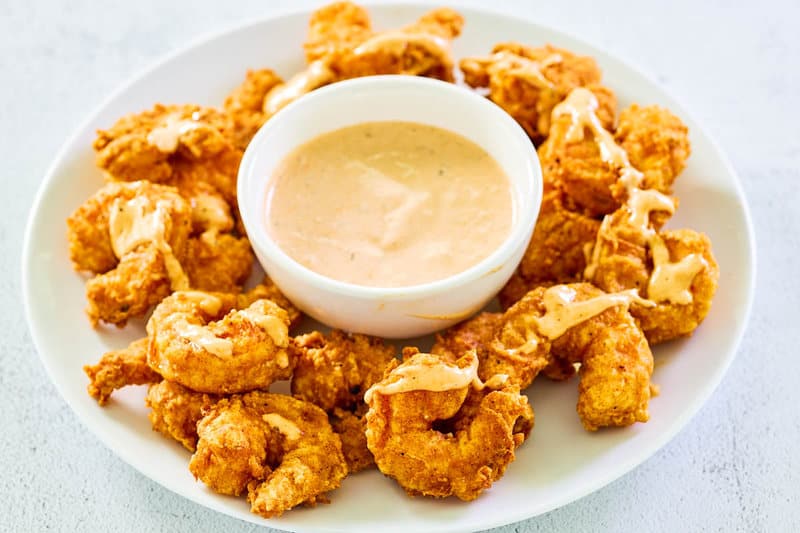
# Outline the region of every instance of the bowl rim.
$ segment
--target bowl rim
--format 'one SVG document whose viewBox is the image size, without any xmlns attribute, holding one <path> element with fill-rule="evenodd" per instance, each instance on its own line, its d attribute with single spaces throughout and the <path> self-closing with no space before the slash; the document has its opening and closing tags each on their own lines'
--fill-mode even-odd
<svg viewBox="0 0 800 533">
<path fill-rule="evenodd" d="M 240 199 L 239 210 L 249 238 L 254 247 L 283 269 L 302 279 L 306 283 L 324 291 L 366 299 L 410 300 L 441 293 L 467 285 L 498 270 L 519 248 L 527 246 L 540 210 L 543 193 L 543 176 L 536 148 L 524 129 L 507 113 L 490 100 L 476 92 L 456 84 L 425 77 L 402 75 L 378 75 L 340 81 L 317 89 L 292 102 L 272 116 L 257 132 L 246 148 L 238 170 L 237 191 Z M 276 129 L 282 127 L 297 108 L 327 99 L 338 93 L 355 89 L 379 90 L 393 85 L 414 86 L 415 90 L 449 92 L 453 97 L 469 100 L 471 105 L 484 107 L 494 118 L 498 127 L 506 129 L 519 147 L 519 156 L 524 163 L 525 173 L 519 195 L 510 176 L 514 210 L 511 229 L 508 235 L 488 256 L 464 270 L 450 276 L 421 284 L 395 287 L 366 286 L 334 279 L 314 271 L 298 262 L 281 249 L 258 219 L 263 216 L 265 210 L 255 207 L 264 199 L 249 197 L 246 190 L 253 179 L 265 179 L 254 171 L 255 160 L 265 147 L 265 139 Z M 469 139 L 484 149 L 484 145 Z M 330 128 L 324 134 L 338 129 Z"/>
</svg>

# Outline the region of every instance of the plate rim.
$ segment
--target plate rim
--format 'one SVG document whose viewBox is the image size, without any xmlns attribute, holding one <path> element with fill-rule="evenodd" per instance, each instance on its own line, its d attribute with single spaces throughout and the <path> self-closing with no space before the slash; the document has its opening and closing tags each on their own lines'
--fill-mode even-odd
<svg viewBox="0 0 800 533">
<path fill-rule="evenodd" d="M 703 384 L 693 403 L 671 422 L 669 428 L 655 437 L 637 453 L 629 455 L 622 466 L 611 473 L 594 477 L 591 481 L 575 487 L 556 502 L 533 513 L 523 511 L 504 515 L 498 519 L 489 519 L 481 523 L 480 528 L 492 528 L 527 520 L 565 506 L 601 489 L 627 474 L 653 456 L 682 431 L 706 404 L 721 382 L 739 352 L 744 335 L 748 329 L 754 301 L 757 274 L 756 241 L 751 212 L 737 171 L 715 137 L 711 135 L 679 99 L 638 65 L 553 24 L 538 21 L 523 13 L 516 18 L 531 26 L 545 28 L 568 38 L 602 55 L 603 61 L 612 62 L 632 71 L 657 88 L 670 100 L 670 107 L 694 124 L 693 129 L 699 131 L 707 139 L 731 177 L 746 229 L 745 245 L 748 250 L 748 277 L 739 283 L 746 284 L 746 301 L 741 316 L 742 320 L 728 355 Z M 22 296 L 25 317 L 34 347 L 50 381 L 66 404 L 84 427 L 126 464 L 153 482 L 196 504 L 247 523 L 283 530 L 300 532 L 311 531 L 302 525 L 288 525 L 272 519 L 247 520 L 230 512 L 228 506 L 212 501 L 201 501 L 178 490 L 173 483 L 156 479 L 138 466 L 129 453 L 112 446 L 108 437 L 95 429 L 86 416 L 73 406 L 54 374 L 54 370 L 42 354 L 39 327 L 33 320 L 30 268 L 35 247 L 32 242 L 33 228 L 47 191 L 55 179 L 57 169 L 62 166 L 69 153 L 68 149 L 80 135 L 110 103 L 136 83 L 167 63 L 199 46 L 258 25 L 303 14 L 308 15 L 317 8 L 293 6 L 289 8 L 279 7 L 272 13 L 224 25 L 220 28 L 204 32 L 172 50 L 164 53 L 135 71 L 98 103 L 68 135 L 49 164 L 26 217 L 21 258 Z M 433 9 L 433 4 L 421 1 L 390 1 L 360 0 L 360 4 L 368 8 L 390 9 L 394 8 Z M 457 5 L 453 8 L 465 15 L 488 16 L 500 19 L 515 19 L 515 15 L 490 6 Z M 455 532 L 460 530 L 441 523 L 434 530 L 441 532 Z M 324 531 L 341 531 L 325 527 Z"/>
</svg>

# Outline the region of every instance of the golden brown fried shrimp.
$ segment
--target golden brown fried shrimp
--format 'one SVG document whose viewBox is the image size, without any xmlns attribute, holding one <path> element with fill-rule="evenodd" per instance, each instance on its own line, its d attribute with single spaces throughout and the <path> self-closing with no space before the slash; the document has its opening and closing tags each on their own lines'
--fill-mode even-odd
<svg viewBox="0 0 800 533">
<path fill-rule="evenodd" d="M 590 87 L 602 102 L 602 118 L 608 126 L 613 125 L 615 115 L 616 99 L 610 90 L 599 85 L 602 75 L 593 58 L 576 55 L 566 50 L 547 45 L 535 48 L 516 43 L 498 43 L 489 56 L 463 58 L 459 65 L 464 74 L 465 82 L 474 88 L 489 88 L 489 98 L 514 117 L 537 143 L 547 137 L 550 131 L 551 110 L 575 87 Z"/>
<path fill-rule="evenodd" d="M 519 372 L 520 363 L 511 363 L 513 369 L 509 375 L 509 363 L 505 362 L 506 354 L 504 350 L 496 352 L 496 339 L 507 319 L 503 313 L 484 312 L 445 331 L 436 335 L 436 342 L 430 352 L 454 360 L 470 350 L 475 350 L 479 360 L 478 376 L 481 380 L 488 381 L 495 375 L 502 374 L 511 377 Z M 568 379 L 576 372 L 572 363 L 564 364 L 561 360 L 544 355 L 544 359 L 538 361 L 533 357 L 528 360 L 531 366 L 530 372 L 534 375 L 540 372 L 551 379 L 558 380 Z M 517 382 L 523 383 L 527 380 L 516 378 Z"/>
<path fill-rule="evenodd" d="M 371 22 L 367 11 L 362 7 L 350 2 L 335 2 L 319 9 L 312 13 L 309 23 L 308 35 L 304 46 L 306 58 L 309 63 L 322 59 L 343 50 L 351 49 L 372 36 Z"/>
<path fill-rule="evenodd" d="M 230 234 L 205 233 L 198 237 L 189 239 L 185 258 L 183 262 L 191 287 L 204 291 L 234 293 L 239 291 L 250 275 L 254 258 L 248 239 L 244 237 L 238 238 Z"/>
<path fill-rule="evenodd" d="M 143 316 L 172 292 L 173 285 L 161 255 L 158 250 L 148 247 L 126 254 L 115 269 L 88 280 L 86 284 L 87 306 L 86 311 L 92 326 L 101 321 L 121 327 L 125 326 L 130 318 Z"/>
<path fill-rule="evenodd" d="M 291 385 L 292 394 L 297 398 L 314 403 L 330 414 L 334 408 L 353 410 L 363 401 L 363 396 L 367 389 L 380 380 L 387 365 L 395 356 L 395 348 L 390 345 L 385 345 L 381 339 L 358 334 L 350 334 L 334 329 L 326 336 L 317 331 L 295 338 L 296 364 Z"/>
<path fill-rule="evenodd" d="M 535 286 L 546 284 L 574 282 L 580 279 L 586 266 L 586 248 L 592 246 L 596 238 L 600 222 L 585 215 L 568 210 L 563 204 L 563 195 L 555 190 L 544 196 L 533 235 L 516 273 L 502 290 L 499 296 L 501 306 L 506 310 Z"/>
<path fill-rule="evenodd" d="M 157 104 L 153 109 L 122 117 L 109 130 L 100 130 L 94 144 L 97 155 L 97 165 L 117 181 L 132 181 L 145 180 L 160 183 L 168 182 L 173 176 L 173 164 L 182 159 L 200 160 L 210 158 L 230 148 L 231 144 L 227 137 L 230 127 L 227 117 L 216 110 L 195 105 L 166 105 Z"/>
<path fill-rule="evenodd" d="M 666 194 L 672 194 L 672 184 L 684 168 L 691 151 L 688 136 L 688 128 L 679 118 L 667 110 L 658 106 L 647 106 L 643 107 L 633 104 L 621 112 L 618 126 L 615 132 L 615 139 L 627 152 L 631 164 L 644 173 L 642 189 L 655 189 Z"/>
<path fill-rule="evenodd" d="M 259 392 L 253 392 L 221 401 L 212 407 L 198 425 L 197 449 L 189 465 L 191 472 L 215 491 L 225 494 L 239 495 L 247 490 L 252 512 L 268 518 L 277 516 L 300 504 L 313 504 L 326 500 L 325 493 L 338 488 L 347 471 L 339 438 L 332 431 L 325 412 L 313 405 L 288 396 Z"/>
<path fill-rule="evenodd" d="M 147 364 L 148 339 L 146 337 L 132 342 L 127 348 L 106 352 L 97 364 L 84 366 L 83 369 L 91 381 L 87 387 L 88 394 L 96 399 L 101 406 L 106 404 L 114 390 L 130 385 L 139 385 L 157 382 L 161 380 L 161 376 L 152 370 Z"/>
<path fill-rule="evenodd" d="M 655 344 L 691 334 L 705 318 L 709 311 L 719 278 L 719 269 L 713 254 L 710 241 L 706 235 L 688 229 L 657 232 L 658 239 L 663 242 L 665 256 L 661 261 L 668 265 L 678 265 L 683 261 L 696 264 L 696 271 L 686 284 L 689 296 L 685 302 L 661 301 L 649 293 L 649 284 L 654 272 L 653 253 L 645 239 L 634 231 L 627 231 L 623 217 L 627 217 L 627 212 L 611 215 L 609 222 L 611 239 L 600 239 L 598 245 L 602 248 L 597 254 L 598 260 L 587 279 L 599 287 L 612 293 L 633 288 L 657 302 L 656 307 L 631 306 L 631 313 L 636 317 L 650 344 Z"/>
<path fill-rule="evenodd" d="M 538 151 L 548 181 L 565 193 L 565 203 L 570 210 L 582 213 L 592 217 L 600 217 L 617 209 L 625 198 L 617 191 L 616 186 L 620 176 L 621 167 L 615 161 L 611 161 L 592 131 L 583 131 L 584 125 L 573 127 L 574 118 L 568 105 L 576 93 L 571 93 L 568 101 L 554 109 L 549 137 Z M 593 107 L 593 116 L 599 118 L 596 125 L 607 130 L 611 127 L 599 119 L 601 115 L 600 99 L 598 93 L 593 91 L 590 95 L 594 100 L 588 104 Z"/>
<path fill-rule="evenodd" d="M 203 416 L 203 410 L 208 409 L 219 400 L 219 396 L 195 392 L 175 382 L 164 380 L 149 386 L 145 400 L 147 405 L 151 410 L 148 416 L 154 430 L 181 443 L 188 451 L 195 451 L 197 440 L 197 423 Z"/>
<path fill-rule="evenodd" d="M 454 495 L 463 500 L 472 500 L 502 476 L 507 466 L 515 457 L 515 450 L 525 439 L 525 431 L 532 427 L 533 413 L 525 397 L 515 388 L 491 391 L 474 389 L 473 382 L 477 377 L 477 359 L 473 351 L 452 363 L 432 354 L 415 354 L 402 363 L 394 362 L 388 367 L 383 380 L 371 388 L 365 399 L 370 408 L 366 416 L 368 445 L 381 472 L 395 479 L 409 494 L 442 497 Z M 442 381 L 434 380 L 433 376 L 440 376 Z"/>
<path fill-rule="evenodd" d="M 269 69 L 261 69 L 257 70 L 248 70 L 245 80 L 226 97 L 224 104 L 224 110 L 230 119 L 232 124 L 231 136 L 234 145 L 241 150 L 245 150 L 251 139 L 266 120 L 263 110 L 264 98 L 271 89 L 284 81 L 275 72 Z"/>
<path fill-rule="evenodd" d="M 296 363 L 291 385 L 292 394 L 297 398 L 314 403 L 328 413 L 334 430 L 342 439 L 343 451 L 351 473 L 373 465 L 372 456 L 366 446 L 366 439 L 363 433 L 365 426 L 363 416 L 366 412 L 363 397 L 367 389 L 382 378 L 384 369 L 395 356 L 395 347 L 384 344 L 381 339 L 358 334 L 350 334 L 335 329 L 326 336 L 317 331 L 294 338 L 293 350 L 297 352 Z"/>
<path fill-rule="evenodd" d="M 148 355 L 148 364 L 166 378 L 196 391 L 217 394 L 233 393 L 267 388 L 273 381 L 290 378 L 294 364 L 294 357 L 288 351 L 289 338 L 288 334 L 289 318 L 285 310 L 268 299 L 257 300 L 244 309 L 236 310 L 240 300 L 247 300 L 247 295 L 235 295 L 194 291 L 181 291 L 172 294 L 157 306 L 147 324 L 147 330 L 152 342 Z"/>
<path fill-rule="evenodd" d="M 581 382 L 577 410 L 585 429 L 592 431 L 604 426 L 622 426 L 649 420 L 647 409 L 650 396 L 650 379 L 653 369 L 653 358 L 644 336 L 628 310 L 628 304 L 642 300 L 629 293 L 607 294 L 586 282 L 533 290 L 505 313 L 505 321 L 490 352 L 487 363 L 493 366 L 492 372 L 507 374 L 510 382 L 526 386 L 547 363 L 550 358 L 564 362 L 563 369 L 574 363 L 580 363 Z"/>
<path fill-rule="evenodd" d="M 87 282 L 88 314 L 93 324 L 100 320 L 122 326 L 132 317 L 144 315 L 149 308 L 174 290 L 188 288 L 188 280 L 181 265 L 192 224 L 190 205 L 171 187 L 144 182 L 110 183 L 104 186 L 75 211 L 67 220 L 70 256 L 76 269 L 90 271 L 99 275 Z"/>
<path fill-rule="evenodd" d="M 399 74 L 431 77 L 447 81 L 453 81 L 453 62 L 450 50 L 450 41 L 460 33 L 463 20 L 459 14 L 449 9 L 441 9 L 432 11 L 404 29 L 373 34 L 369 25 L 369 20 L 362 8 L 348 3 L 339 3 L 320 9 L 312 15 L 308 40 L 306 44 L 308 67 L 284 83 L 271 88 L 264 101 L 264 112 L 268 118 L 289 103 L 315 89 L 334 82 L 364 76 L 388 74 Z"/>
</svg>

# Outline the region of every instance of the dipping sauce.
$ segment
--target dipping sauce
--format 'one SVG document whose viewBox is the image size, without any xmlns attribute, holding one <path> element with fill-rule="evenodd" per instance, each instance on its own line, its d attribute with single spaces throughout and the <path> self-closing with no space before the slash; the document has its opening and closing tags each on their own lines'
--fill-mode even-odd
<svg viewBox="0 0 800 533">
<path fill-rule="evenodd" d="M 279 247 L 292 258 L 315 272 L 337 280 L 365 286 L 390 287 L 410 286 L 442 279 L 466 270 L 491 254 L 510 234 L 514 216 L 514 206 L 510 182 L 498 163 L 482 148 L 466 138 L 445 129 L 412 122 L 372 122 L 355 125 L 323 134 L 298 147 L 281 162 L 270 179 L 267 198 L 266 223 L 268 232 Z"/>
</svg>

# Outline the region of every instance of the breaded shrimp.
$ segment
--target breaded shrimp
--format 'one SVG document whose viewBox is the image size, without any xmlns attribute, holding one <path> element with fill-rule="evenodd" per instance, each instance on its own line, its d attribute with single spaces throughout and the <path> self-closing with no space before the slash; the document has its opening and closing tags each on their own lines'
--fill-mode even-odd
<svg viewBox="0 0 800 533">
<path fill-rule="evenodd" d="M 272 382 L 290 377 L 294 366 L 294 358 L 287 349 L 289 343 L 288 328 L 290 321 L 286 311 L 268 299 L 257 300 L 244 309 L 236 310 L 240 299 L 246 300 L 248 296 L 194 291 L 181 291 L 172 294 L 157 306 L 147 324 L 147 331 L 152 340 L 147 363 L 165 378 L 179 383 L 195 391 L 216 394 L 234 393 L 267 388 Z"/>
<path fill-rule="evenodd" d="M 525 397 L 515 387 L 498 390 L 477 390 L 473 384 L 477 377 L 477 357 L 471 352 L 452 363 L 436 355 L 418 353 L 410 356 L 401 364 L 395 361 L 387 368 L 384 379 L 372 387 L 365 397 L 370 409 L 366 416 L 368 445 L 381 472 L 395 479 L 409 494 L 442 497 L 454 495 L 463 500 L 473 500 L 502 476 L 506 468 L 515 458 L 515 450 L 524 440 L 533 423 L 533 413 Z"/>
<path fill-rule="evenodd" d="M 173 176 L 173 164 L 180 159 L 202 160 L 212 157 L 231 147 L 228 137 L 230 125 L 226 116 L 216 110 L 195 105 L 166 105 L 157 104 L 153 109 L 122 117 L 109 129 L 99 131 L 93 146 L 97 153 L 97 165 L 117 181 L 133 181 L 144 180 L 160 183 L 168 182 Z"/>
<path fill-rule="evenodd" d="M 535 288 L 505 313 L 503 325 L 482 364 L 492 369 L 484 372 L 509 375 L 509 381 L 525 387 L 553 360 L 561 360 L 567 364 L 580 363 L 581 382 L 577 410 L 585 429 L 592 431 L 604 426 L 622 426 L 649 420 L 647 408 L 650 395 L 650 379 L 653 369 L 653 358 L 644 335 L 627 309 L 632 302 L 644 302 L 632 293 L 607 294 L 587 283 Z"/>
<path fill-rule="evenodd" d="M 370 19 L 366 9 L 351 2 L 336 2 L 327 5 L 313 12 L 310 18 L 308 34 L 304 45 L 306 60 L 311 63 L 337 53 L 342 50 L 351 49 L 373 35 Z"/>
<path fill-rule="evenodd" d="M 614 123 L 616 99 L 612 91 L 600 85 L 602 74 L 592 57 L 576 55 L 569 51 L 548 45 L 535 48 L 516 43 L 510 42 L 495 45 L 490 55 L 463 58 L 459 65 L 464 74 L 465 82 L 472 87 L 488 89 L 490 99 L 509 113 L 525 129 L 535 142 L 540 142 L 549 135 L 552 109 L 575 87 L 590 87 L 602 102 L 602 118 L 609 127 Z"/>
<path fill-rule="evenodd" d="M 395 358 L 395 348 L 390 345 L 385 345 L 381 339 L 358 334 L 350 334 L 334 329 L 327 336 L 317 331 L 294 338 L 293 346 L 297 361 L 291 384 L 292 394 L 297 398 L 314 403 L 328 413 L 335 432 L 341 435 L 344 454 L 351 473 L 373 465 L 372 457 L 366 446 L 366 439 L 363 434 L 365 423 L 362 418 L 366 410 L 363 400 L 365 391 L 382 378 L 385 367 Z"/>
<path fill-rule="evenodd" d="M 658 241 L 663 242 L 662 263 L 667 265 L 694 264 L 691 278 L 683 281 L 688 297 L 681 301 L 661 300 L 649 292 L 654 270 L 654 256 L 643 236 L 627 228 L 624 219 L 625 211 L 609 216 L 608 237 L 600 238 L 595 246 L 600 246 L 595 267 L 590 270 L 587 280 L 610 293 L 633 288 L 657 302 L 655 307 L 631 306 L 631 312 L 636 317 L 650 344 L 655 344 L 691 334 L 707 316 L 718 283 L 719 269 L 712 251 L 711 243 L 707 236 L 689 229 L 662 231 L 655 234 Z"/>
<path fill-rule="evenodd" d="M 505 309 L 512 305 L 531 289 L 542 284 L 564 283 L 576 281 L 580 279 L 586 266 L 586 249 L 594 243 L 601 222 L 583 214 L 568 210 L 563 203 L 563 194 L 557 191 L 552 191 L 544 196 L 533 235 L 515 275 L 502 290 L 499 296 L 501 306 Z"/>
<path fill-rule="evenodd" d="M 264 100 L 264 113 L 268 117 L 298 98 L 311 91 L 334 82 L 363 76 L 397 74 L 432 77 L 446 81 L 453 81 L 453 60 L 450 51 L 450 42 L 460 34 L 464 19 L 456 12 L 448 9 L 437 9 L 421 17 L 417 22 L 397 31 L 372 32 L 366 12 L 361 8 L 349 3 L 338 3 L 320 9 L 312 15 L 306 50 L 309 63 L 307 68 L 285 82 L 272 88 Z"/>
<path fill-rule="evenodd" d="M 161 381 L 161 376 L 150 368 L 147 364 L 148 339 L 146 337 L 135 341 L 126 348 L 105 353 L 97 364 L 84 366 L 83 369 L 91 381 L 87 387 L 88 394 L 96 399 L 100 405 L 106 405 L 114 390 L 130 385 L 141 385 Z"/>
<path fill-rule="evenodd" d="M 248 239 L 244 237 L 238 237 L 228 234 L 205 233 L 195 238 L 190 238 L 187 244 L 186 255 L 183 263 L 191 287 L 202 291 L 235 293 L 240 291 L 250 275 L 254 258 Z"/>
<path fill-rule="evenodd" d="M 297 398 L 314 403 L 327 412 L 332 412 L 334 408 L 352 410 L 362 403 L 364 392 L 383 376 L 384 369 L 395 356 L 396 351 L 393 346 L 384 344 L 382 339 L 358 334 L 349 334 L 339 330 L 334 330 L 325 335 L 317 331 L 294 338 L 294 349 L 297 361 L 291 384 L 292 394 Z"/>
<path fill-rule="evenodd" d="M 632 165 L 644 173 L 642 189 L 655 189 L 666 194 L 672 194 L 672 184 L 684 168 L 691 151 L 688 135 L 688 128 L 679 118 L 666 109 L 654 105 L 642 107 L 633 104 L 621 112 L 618 126 L 614 134 L 616 141 L 627 153 Z"/>
<path fill-rule="evenodd" d="M 87 282 L 88 314 L 93 324 L 100 320 L 122 326 L 132 317 L 144 315 L 149 308 L 174 290 L 188 289 L 188 280 L 180 262 L 184 258 L 187 240 L 192 228 L 191 207 L 177 192 L 175 188 L 146 182 L 112 183 L 104 186 L 75 211 L 67 220 L 71 259 L 77 270 L 86 270 L 99 275 Z"/>
<path fill-rule="evenodd" d="M 222 400 L 210 408 L 198 425 L 199 441 L 189 466 L 192 473 L 214 490 L 223 494 L 239 495 L 247 490 L 252 512 L 268 518 L 279 516 L 285 511 L 301 504 L 311 505 L 326 500 L 325 493 L 338 488 L 347 471 L 338 436 L 333 433 L 325 413 L 314 405 L 288 396 L 261 392 L 250 393 Z"/>
<path fill-rule="evenodd" d="M 145 399 L 147 406 L 152 409 L 148 416 L 154 430 L 177 441 L 190 451 L 195 451 L 197 440 L 197 423 L 203 416 L 202 412 L 215 404 L 221 397 L 193 391 L 177 383 L 165 380 L 150 385 Z"/>
</svg>

